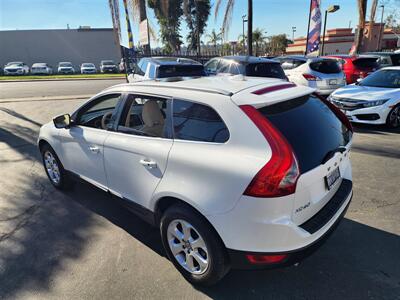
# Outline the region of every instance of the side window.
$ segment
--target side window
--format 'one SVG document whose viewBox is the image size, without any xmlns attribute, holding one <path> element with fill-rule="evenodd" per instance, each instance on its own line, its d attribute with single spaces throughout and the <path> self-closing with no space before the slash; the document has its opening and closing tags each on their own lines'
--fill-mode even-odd
<svg viewBox="0 0 400 300">
<path fill-rule="evenodd" d="M 285 59 L 281 60 L 281 65 L 284 70 L 289 70 L 294 68 L 293 60 L 291 59 Z"/>
<path fill-rule="evenodd" d="M 142 67 L 143 65 L 145 60 L 143 59 L 141 59 L 135 66 L 135 73 L 142 76 L 146 74 L 142 71 Z"/>
<path fill-rule="evenodd" d="M 150 64 L 149 73 L 149 78 L 154 79 L 156 76 L 156 66 L 154 64 Z"/>
<path fill-rule="evenodd" d="M 239 66 L 240 68 L 239 64 L 235 63 L 231 63 L 230 67 L 228 71 L 230 73 L 234 75 L 240 74 Z"/>
<path fill-rule="evenodd" d="M 138 95 L 128 95 L 127 104 L 124 109 L 118 125 L 118 131 L 130 134 L 144 136 L 166 138 L 172 138 L 171 127 L 170 112 L 170 100 L 161 98 Z"/>
<path fill-rule="evenodd" d="M 217 59 L 213 59 L 209 61 L 205 66 L 205 70 L 208 72 L 216 72 L 219 60 Z"/>
<path fill-rule="evenodd" d="M 78 112 L 77 119 L 76 123 L 82 126 L 96 128 L 105 130 L 112 127 L 114 120 L 114 116 L 115 110 L 119 101 L 121 97 L 121 94 L 111 94 L 109 95 L 105 95 L 93 100 L 85 106 Z"/>
<path fill-rule="evenodd" d="M 177 100 L 173 99 L 173 119 L 174 137 L 175 139 L 195 141 L 222 143 L 226 142 L 229 138 L 229 132 L 224 122 L 215 110 L 208 106 L 183 100 Z"/>
<path fill-rule="evenodd" d="M 142 64 L 139 66 L 141 70 L 142 75 L 145 75 L 146 73 L 147 67 L 149 63 L 147 60 L 144 60 Z"/>
</svg>

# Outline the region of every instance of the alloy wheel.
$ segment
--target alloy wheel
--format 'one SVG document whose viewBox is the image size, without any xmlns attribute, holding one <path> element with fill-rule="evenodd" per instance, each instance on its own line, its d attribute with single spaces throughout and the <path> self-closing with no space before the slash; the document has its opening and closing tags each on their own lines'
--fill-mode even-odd
<svg viewBox="0 0 400 300">
<path fill-rule="evenodd" d="M 389 122 L 391 126 L 396 128 L 400 126 L 400 106 L 396 106 L 391 112 L 389 116 Z"/>
<path fill-rule="evenodd" d="M 54 156 L 50 151 L 45 151 L 44 156 L 43 154 L 45 167 L 50 179 L 53 183 L 57 185 L 60 184 L 61 177 L 60 172 L 60 170 L 57 161 Z"/>
<path fill-rule="evenodd" d="M 203 238 L 195 228 L 188 222 L 184 220 L 178 219 L 173 221 L 168 225 L 167 233 L 168 245 L 175 259 L 184 269 L 192 274 L 203 274 L 209 268 L 209 258 L 206 244 Z"/>
</svg>

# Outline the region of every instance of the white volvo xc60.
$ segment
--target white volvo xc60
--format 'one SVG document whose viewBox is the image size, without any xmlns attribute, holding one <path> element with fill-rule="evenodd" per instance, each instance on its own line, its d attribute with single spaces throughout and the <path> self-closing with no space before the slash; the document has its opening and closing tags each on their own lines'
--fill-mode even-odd
<svg viewBox="0 0 400 300">
<path fill-rule="evenodd" d="M 342 113 L 330 103 L 313 94 L 313 89 L 275 79 L 232 77 L 208 77 L 172 83 L 160 82 L 148 82 L 118 85 L 107 89 L 95 96 L 71 115 L 60 116 L 41 128 L 38 143 L 47 175 L 54 186 L 60 189 L 68 187 L 73 177 L 78 177 L 126 201 L 130 209 L 160 229 L 164 247 L 169 258 L 186 279 L 195 284 L 213 284 L 223 277 L 230 268 L 269 267 L 295 263 L 318 246 L 344 215 L 352 196 L 352 178 L 349 154 L 352 136 L 351 125 Z"/>
</svg>

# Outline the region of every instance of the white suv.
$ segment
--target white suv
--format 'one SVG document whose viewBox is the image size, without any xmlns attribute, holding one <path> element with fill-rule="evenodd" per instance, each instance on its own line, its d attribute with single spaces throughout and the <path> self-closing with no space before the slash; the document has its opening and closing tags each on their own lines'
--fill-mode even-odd
<svg viewBox="0 0 400 300">
<path fill-rule="evenodd" d="M 73 176 L 85 180 L 117 197 L 124 199 L 131 210 L 160 229 L 165 251 L 170 259 L 188 281 L 198 284 L 213 284 L 223 277 L 230 268 L 269 267 L 295 263 L 322 241 L 343 216 L 352 198 L 352 179 L 349 153 L 352 136 L 351 125 L 342 113 L 331 103 L 317 97 L 310 88 L 275 79 L 233 77 L 209 77 L 177 82 L 147 82 L 117 85 L 101 92 L 72 114 L 59 116 L 41 128 L 38 143 L 47 175 L 54 186 L 60 189 L 68 187 Z"/>
</svg>

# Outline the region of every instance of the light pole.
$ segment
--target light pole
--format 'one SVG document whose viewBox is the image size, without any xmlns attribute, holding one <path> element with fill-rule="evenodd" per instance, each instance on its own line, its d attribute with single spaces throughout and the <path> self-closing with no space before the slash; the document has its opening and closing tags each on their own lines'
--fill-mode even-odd
<svg viewBox="0 0 400 300">
<path fill-rule="evenodd" d="M 322 42 L 322 46 L 320 54 L 322 56 L 324 55 L 325 37 L 326 30 L 327 18 L 327 14 L 329 13 L 333 13 L 339 10 L 340 8 L 340 6 L 338 5 L 333 5 L 329 7 L 328 8 L 325 12 L 324 24 L 323 35 Z"/>
<path fill-rule="evenodd" d="M 243 46 L 243 47 L 245 51 L 245 33 L 244 24 L 247 22 L 246 15 L 243 15 L 242 18 L 242 30 Z"/>
<path fill-rule="evenodd" d="M 384 10 L 384 5 L 380 5 L 380 8 L 382 8 L 381 17 L 381 24 L 379 33 L 378 42 L 378 50 L 382 49 L 381 48 L 381 42 L 382 34 L 382 30 L 385 30 L 383 29 L 382 28 L 383 24 Z"/>
<path fill-rule="evenodd" d="M 292 41 L 294 44 L 294 35 L 296 31 L 296 27 L 294 25 L 292 28 Z"/>
</svg>

